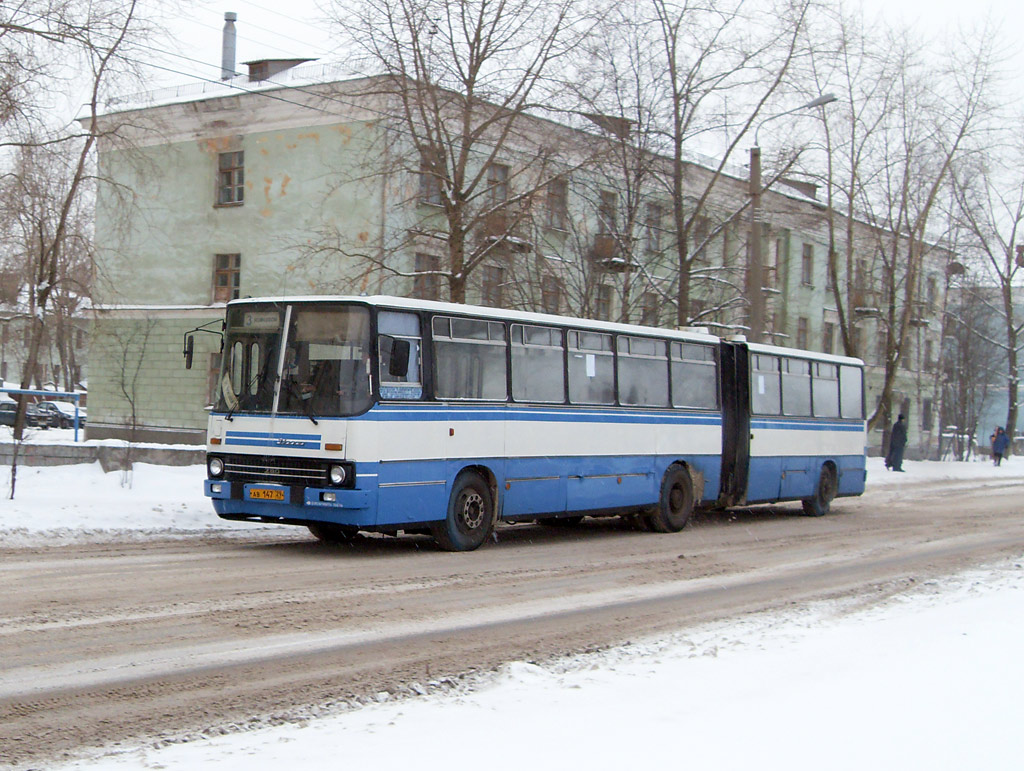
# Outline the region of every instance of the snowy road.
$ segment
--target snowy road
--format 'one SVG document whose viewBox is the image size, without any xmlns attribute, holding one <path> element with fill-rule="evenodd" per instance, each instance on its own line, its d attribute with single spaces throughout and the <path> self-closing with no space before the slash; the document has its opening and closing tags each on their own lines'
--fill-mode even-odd
<svg viewBox="0 0 1024 771">
<path fill-rule="evenodd" d="M 0 755 L 9 762 L 32 763 L 91 745 L 154 735 L 172 737 L 219 724 L 245 724 L 255 715 L 294 714 L 307 706 L 391 691 L 516 659 L 538 660 L 564 652 L 604 646 L 743 613 L 819 598 L 860 596 L 867 605 L 922 580 L 1020 554 L 1024 541 L 1019 477 L 987 480 L 982 495 L 973 481 L 901 480 L 901 487 L 877 487 L 862 498 L 841 500 L 830 517 L 807 520 L 793 506 L 703 515 L 684 533 L 665 536 L 626 531 L 615 520 L 586 522 L 574 531 L 520 525 L 500 529 L 498 542 L 471 554 L 440 554 L 426 540 L 365 538 L 353 546 L 325 547 L 298 530 L 254 531 L 251 537 L 219 535 L 0 549 L 0 662 Z"/>
</svg>

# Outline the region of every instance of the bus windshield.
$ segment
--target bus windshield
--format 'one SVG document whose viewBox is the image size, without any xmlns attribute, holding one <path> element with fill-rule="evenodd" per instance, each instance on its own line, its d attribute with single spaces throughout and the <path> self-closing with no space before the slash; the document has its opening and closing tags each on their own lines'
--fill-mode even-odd
<svg viewBox="0 0 1024 771">
<path fill-rule="evenodd" d="M 369 310 L 363 307 L 338 305 L 292 306 L 287 332 L 283 336 L 288 307 L 284 303 L 230 308 L 227 319 L 224 363 L 218 389 L 216 408 L 220 411 L 273 412 L 277 392 L 277 412 L 315 418 L 353 415 L 365 411 L 371 404 Z"/>
</svg>

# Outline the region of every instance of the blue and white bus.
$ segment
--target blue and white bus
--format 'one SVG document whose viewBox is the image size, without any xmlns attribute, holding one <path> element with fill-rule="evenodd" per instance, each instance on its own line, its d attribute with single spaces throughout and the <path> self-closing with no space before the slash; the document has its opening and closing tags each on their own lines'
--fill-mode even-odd
<svg viewBox="0 0 1024 771">
<path fill-rule="evenodd" d="M 443 550 L 474 550 L 487 539 L 498 521 L 576 522 L 585 515 L 627 515 L 658 533 L 682 530 L 695 507 L 723 507 L 782 501 L 802 501 L 807 514 L 824 515 L 835 497 L 862 494 L 865 481 L 864 363 L 856 359 L 723 339 L 697 330 L 680 331 L 393 297 L 237 299 L 226 306 L 222 371 L 209 421 L 206 493 L 224 519 L 303 525 L 324 541 L 349 539 L 359 531 L 430 533 Z M 191 363 L 192 335 L 186 335 L 186 359 Z"/>
</svg>

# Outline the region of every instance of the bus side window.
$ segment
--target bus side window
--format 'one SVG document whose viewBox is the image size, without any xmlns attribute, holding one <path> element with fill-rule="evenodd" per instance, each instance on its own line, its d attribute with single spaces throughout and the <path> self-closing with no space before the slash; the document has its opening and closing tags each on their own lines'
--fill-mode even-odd
<svg viewBox="0 0 1024 771">
<path fill-rule="evenodd" d="M 617 349 L 619 401 L 621 405 L 636 406 L 663 407 L 668 406 L 668 369 L 667 346 L 665 341 L 647 338 L 629 337 L 621 335 L 617 337 Z"/>
<path fill-rule="evenodd" d="M 440 399 L 476 399 L 494 401 L 507 401 L 507 381 L 505 327 L 500 322 L 452 317 L 435 317 L 432 322 L 433 346 L 433 361 L 436 397 Z"/>
<path fill-rule="evenodd" d="M 794 416 L 811 416 L 811 363 L 801 359 L 785 358 L 781 360 L 782 366 L 782 410 L 785 415 Z"/>
<path fill-rule="evenodd" d="M 775 356 L 753 354 L 751 358 L 751 409 L 754 414 L 769 415 L 779 415 L 781 410 L 779 359 Z"/>
<path fill-rule="evenodd" d="M 816 363 L 813 384 L 814 414 L 818 417 L 840 417 L 838 368 L 835 364 L 827 363 Z"/>
<path fill-rule="evenodd" d="M 858 367 L 842 365 L 839 369 L 839 379 L 841 403 L 841 415 L 845 418 L 863 419 L 864 415 L 863 408 L 863 371 Z"/>
<path fill-rule="evenodd" d="M 672 406 L 699 409 L 716 409 L 718 404 L 717 367 L 714 348 L 707 345 L 673 342 L 671 348 Z"/>
<path fill-rule="evenodd" d="M 422 378 L 420 319 L 416 314 L 390 311 L 381 311 L 378 316 L 379 386 L 381 399 L 412 400 L 421 399 L 423 395 Z"/>
<path fill-rule="evenodd" d="M 511 328 L 512 396 L 515 401 L 563 404 L 565 395 L 565 374 L 563 361 L 564 353 L 561 331 L 553 328 L 512 324 Z"/>
<path fill-rule="evenodd" d="M 569 398 L 571 403 L 580 404 L 614 404 L 614 358 L 612 350 L 612 335 L 594 332 L 568 331 L 568 362 Z"/>
</svg>

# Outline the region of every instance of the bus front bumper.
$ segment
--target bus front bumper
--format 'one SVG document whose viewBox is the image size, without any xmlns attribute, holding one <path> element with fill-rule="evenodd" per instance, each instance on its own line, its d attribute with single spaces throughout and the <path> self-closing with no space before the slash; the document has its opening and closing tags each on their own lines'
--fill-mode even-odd
<svg viewBox="0 0 1024 771">
<path fill-rule="evenodd" d="M 249 506 L 270 507 L 299 504 L 303 506 L 342 509 L 365 509 L 370 507 L 370 493 L 365 490 L 340 488 L 319 488 L 309 487 L 301 488 L 301 497 L 297 500 L 292 488 L 276 484 L 231 482 L 227 480 L 206 479 L 204 485 L 205 495 L 217 501 L 233 501 L 236 505 Z"/>
</svg>

